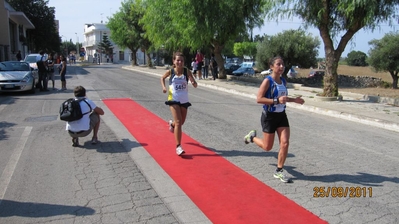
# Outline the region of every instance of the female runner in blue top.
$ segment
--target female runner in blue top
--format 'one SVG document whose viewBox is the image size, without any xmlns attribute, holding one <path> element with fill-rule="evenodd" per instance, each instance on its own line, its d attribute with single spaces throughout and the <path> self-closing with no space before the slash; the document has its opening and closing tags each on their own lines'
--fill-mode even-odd
<svg viewBox="0 0 399 224">
<path fill-rule="evenodd" d="M 287 88 L 285 79 L 280 76 L 285 70 L 283 59 L 279 56 L 271 59 L 269 63 L 272 74 L 264 79 L 257 93 L 257 103 L 263 104 L 263 109 L 261 117 L 261 123 L 263 134 L 263 139 L 256 136 L 256 130 L 251 131 L 244 137 L 244 141 L 246 144 L 253 142 L 264 150 L 269 151 L 272 149 L 276 132 L 277 132 L 280 144 L 278 156 L 277 168 L 274 174 L 274 177 L 279 179 L 284 182 L 289 182 L 289 180 L 283 172 L 283 168 L 288 152 L 290 133 L 289 122 L 285 110 L 287 102 L 294 102 L 302 105 L 305 101 L 300 97 L 292 98 L 288 96 Z"/>
</svg>

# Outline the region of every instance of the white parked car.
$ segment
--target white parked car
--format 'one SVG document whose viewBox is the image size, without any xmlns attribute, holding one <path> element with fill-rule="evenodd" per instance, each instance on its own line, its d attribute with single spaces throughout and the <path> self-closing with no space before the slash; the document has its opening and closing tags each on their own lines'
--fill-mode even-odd
<svg viewBox="0 0 399 224">
<path fill-rule="evenodd" d="M 291 78 L 295 78 L 298 74 L 299 73 L 292 68 L 288 71 L 287 76 L 287 77 Z M 270 69 L 268 70 L 263 71 L 262 70 L 261 75 L 270 75 L 272 73 L 272 69 Z"/>
<path fill-rule="evenodd" d="M 33 72 L 33 68 L 31 68 L 27 62 L 15 61 L 4 61 L 0 63 L 0 92 L 18 92 L 27 91 L 31 93 L 35 93 L 35 86 L 38 82 L 38 78 Z"/>
<path fill-rule="evenodd" d="M 259 74 L 264 75 L 267 76 L 265 75 L 270 75 L 272 73 L 272 69 L 268 69 L 268 70 L 263 71 Z"/>
<path fill-rule="evenodd" d="M 295 78 L 298 74 L 298 72 L 293 69 L 295 68 L 292 68 L 288 71 L 287 76 L 289 78 Z"/>
</svg>

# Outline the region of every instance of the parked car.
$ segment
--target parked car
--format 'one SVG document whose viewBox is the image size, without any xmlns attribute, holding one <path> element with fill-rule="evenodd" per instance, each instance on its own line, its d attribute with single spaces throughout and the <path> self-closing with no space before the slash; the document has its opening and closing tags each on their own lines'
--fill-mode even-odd
<svg viewBox="0 0 399 224">
<path fill-rule="evenodd" d="M 32 69 L 33 67 L 33 72 L 35 77 L 38 77 L 38 70 L 36 62 L 37 62 L 38 57 L 40 57 L 42 56 L 38 53 L 27 54 L 24 60 L 24 62 L 30 63 L 29 64 Z M 43 60 L 47 60 L 48 55 L 46 54 L 44 54 Z"/>
<path fill-rule="evenodd" d="M 237 64 L 238 64 L 242 63 L 242 59 L 241 59 L 237 57 L 233 58 L 232 57 L 233 62 Z"/>
<path fill-rule="evenodd" d="M 308 77 L 311 78 L 309 77 L 323 76 L 325 75 L 325 71 L 323 70 L 311 70 L 309 73 Z"/>
<path fill-rule="evenodd" d="M 38 82 L 38 77 L 34 75 L 33 70 L 27 62 L 15 61 L 4 61 L 0 63 L 0 92 L 17 92 L 28 91 L 35 94 L 35 87 Z"/>
<path fill-rule="evenodd" d="M 296 72 L 292 67 L 288 72 L 287 75 L 287 77 L 291 78 L 295 78 L 298 74 L 297 70 Z M 261 74 L 262 75 L 270 75 L 272 73 L 272 69 L 267 69 L 269 70 L 262 71 Z"/>
<path fill-rule="evenodd" d="M 288 71 L 287 76 L 289 78 L 295 78 L 298 74 L 298 72 L 293 69 L 295 68 L 290 67 L 292 68 Z"/>
<path fill-rule="evenodd" d="M 37 66 L 36 62 L 38 61 L 37 58 L 41 56 L 39 53 L 32 53 L 34 54 L 29 54 L 25 57 L 24 62 L 30 63 L 29 64 L 30 66 L 36 70 L 37 70 Z M 47 60 L 48 55 L 46 54 L 44 54 L 43 60 Z"/>
<path fill-rule="evenodd" d="M 233 63 L 227 63 L 223 65 L 225 66 L 224 67 L 226 74 L 231 75 L 233 74 L 233 71 L 237 70 L 240 66 L 240 65 Z"/>
<path fill-rule="evenodd" d="M 233 71 L 233 74 L 231 75 L 237 76 L 241 76 L 245 74 L 250 75 L 255 75 L 256 72 L 255 71 L 253 67 L 256 64 L 253 62 L 243 62 L 239 68 L 237 70 Z"/>
<path fill-rule="evenodd" d="M 272 69 L 268 69 L 268 70 L 263 71 L 259 74 L 266 76 L 266 75 L 270 75 L 272 73 Z"/>
<path fill-rule="evenodd" d="M 249 75 L 253 75 L 255 74 L 255 70 L 251 67 L 241 67 L 236 70 L 232 72 L 234 73 L 232 75 L 236 76 Z"/>
</svg>

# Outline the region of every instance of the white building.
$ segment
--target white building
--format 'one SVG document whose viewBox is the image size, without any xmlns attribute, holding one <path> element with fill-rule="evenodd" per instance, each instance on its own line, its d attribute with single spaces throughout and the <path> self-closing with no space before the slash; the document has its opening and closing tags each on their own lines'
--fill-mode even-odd
<svg viewBox="0 0 399 224">
<path fill-rule="evenodd" d="M 16 60 L 16 53 L 20 50 L 23 59 L 28 52 L 26 33 L 27 29 L 36 29 L 32 23 L 26 16 L 23 12 L 17 11 L 13 8 L 4 0 L 0 0 L 0 57 L 0 61 Z"/>
<path fill-rule="evenodd" d="M 113 62 L 131 62 L 131 50 L 127 48 L 125 49 L 120 49 L 119 46 L 115 45 L 110 38 L 110 31 L 106 24 L 100 23 L 92 23 L 90 24 L 85 24 L 84 29 L 84 41 L 82 45 L 86 52 L 85 59 L 91 62 L 95 53 L 96 53 L 98 48 L 98 44 L 103 41 L 103 36 L 106 35 L 112 44 L 113 54 Z M 144 64 L 144 53 L 139 50 L 136 53 L 137 59 L 139 64 Z M 106 55 L 100 53 L 101 62 L 106 62 Z"/>
</svg>

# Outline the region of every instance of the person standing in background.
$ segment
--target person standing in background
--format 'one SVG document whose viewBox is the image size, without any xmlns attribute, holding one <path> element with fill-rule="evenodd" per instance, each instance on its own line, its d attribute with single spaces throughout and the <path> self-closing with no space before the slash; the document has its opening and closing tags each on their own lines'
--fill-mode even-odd
<svg viewBox="0 0 399 224">
<path fill-rule="evenodd" d="M 20 61 L 22 60 L 22 57 L 20 49 L 16 55 L 17 60 Z"/>
<path fill-rule="evenodd" d="M 47 88 L 48 79 L 47 74 L 47 70 L 46 59 L 44 55 L 45 53 L 44 51 L 40 51 L 39 54 L 36 59 L 37 69 L 38 69 L 39 81 L 40 91 L 49 91 Z"/>
<path fill-rule="evenodd" d="M 198 78 L 201 79 L 202 79 L 202 71 L 203 63 L 204 55 L 199 51 L 201 50 L 197 50 L 197 53 L 195 59 L 197 64 Z"/>
<path fill-rule="evenodd" d="M 192 71 L 192 73 L 195 79 L 197 79 L 197 64 L 195 58 L 193 58 L 192 61 L 191 65 Z"/>
<path fill-rule="evenodd" d="M 209 69 L 209 67 L 210 61 L 208 57 L 204 56 L 204 60 L 202 61 L 204 61 L 203 72 L 203 77 L 204 79 L 208 79 Z"/>
<path fill-rule="evenodd" d="M 48 75 L 48 80 L 51 80 L 52 82 L 52 89 L 55 90 L 55 80 L 54 69 L 55 71 L 54 67 L 55 63 L 54 58 L 54 54 L 52 53 L 50 53 L 49 58 L 47 60 L 47 66 L 48 70 L 47 77 Z"/>
<path fill-rule="evenodd" d="M 61 90 L 65 90 L 67 89 L 66 86 L 66 79 L 65 75 L 66 77 L 67 62 L 67 58 L 63 55 L 60 56 L 61 61 L 60 66 L 60 70 L 59 68 L 60 74 L 59 72 L 61 79 L 61 86 L 62 84 Z"/>
</svg>

